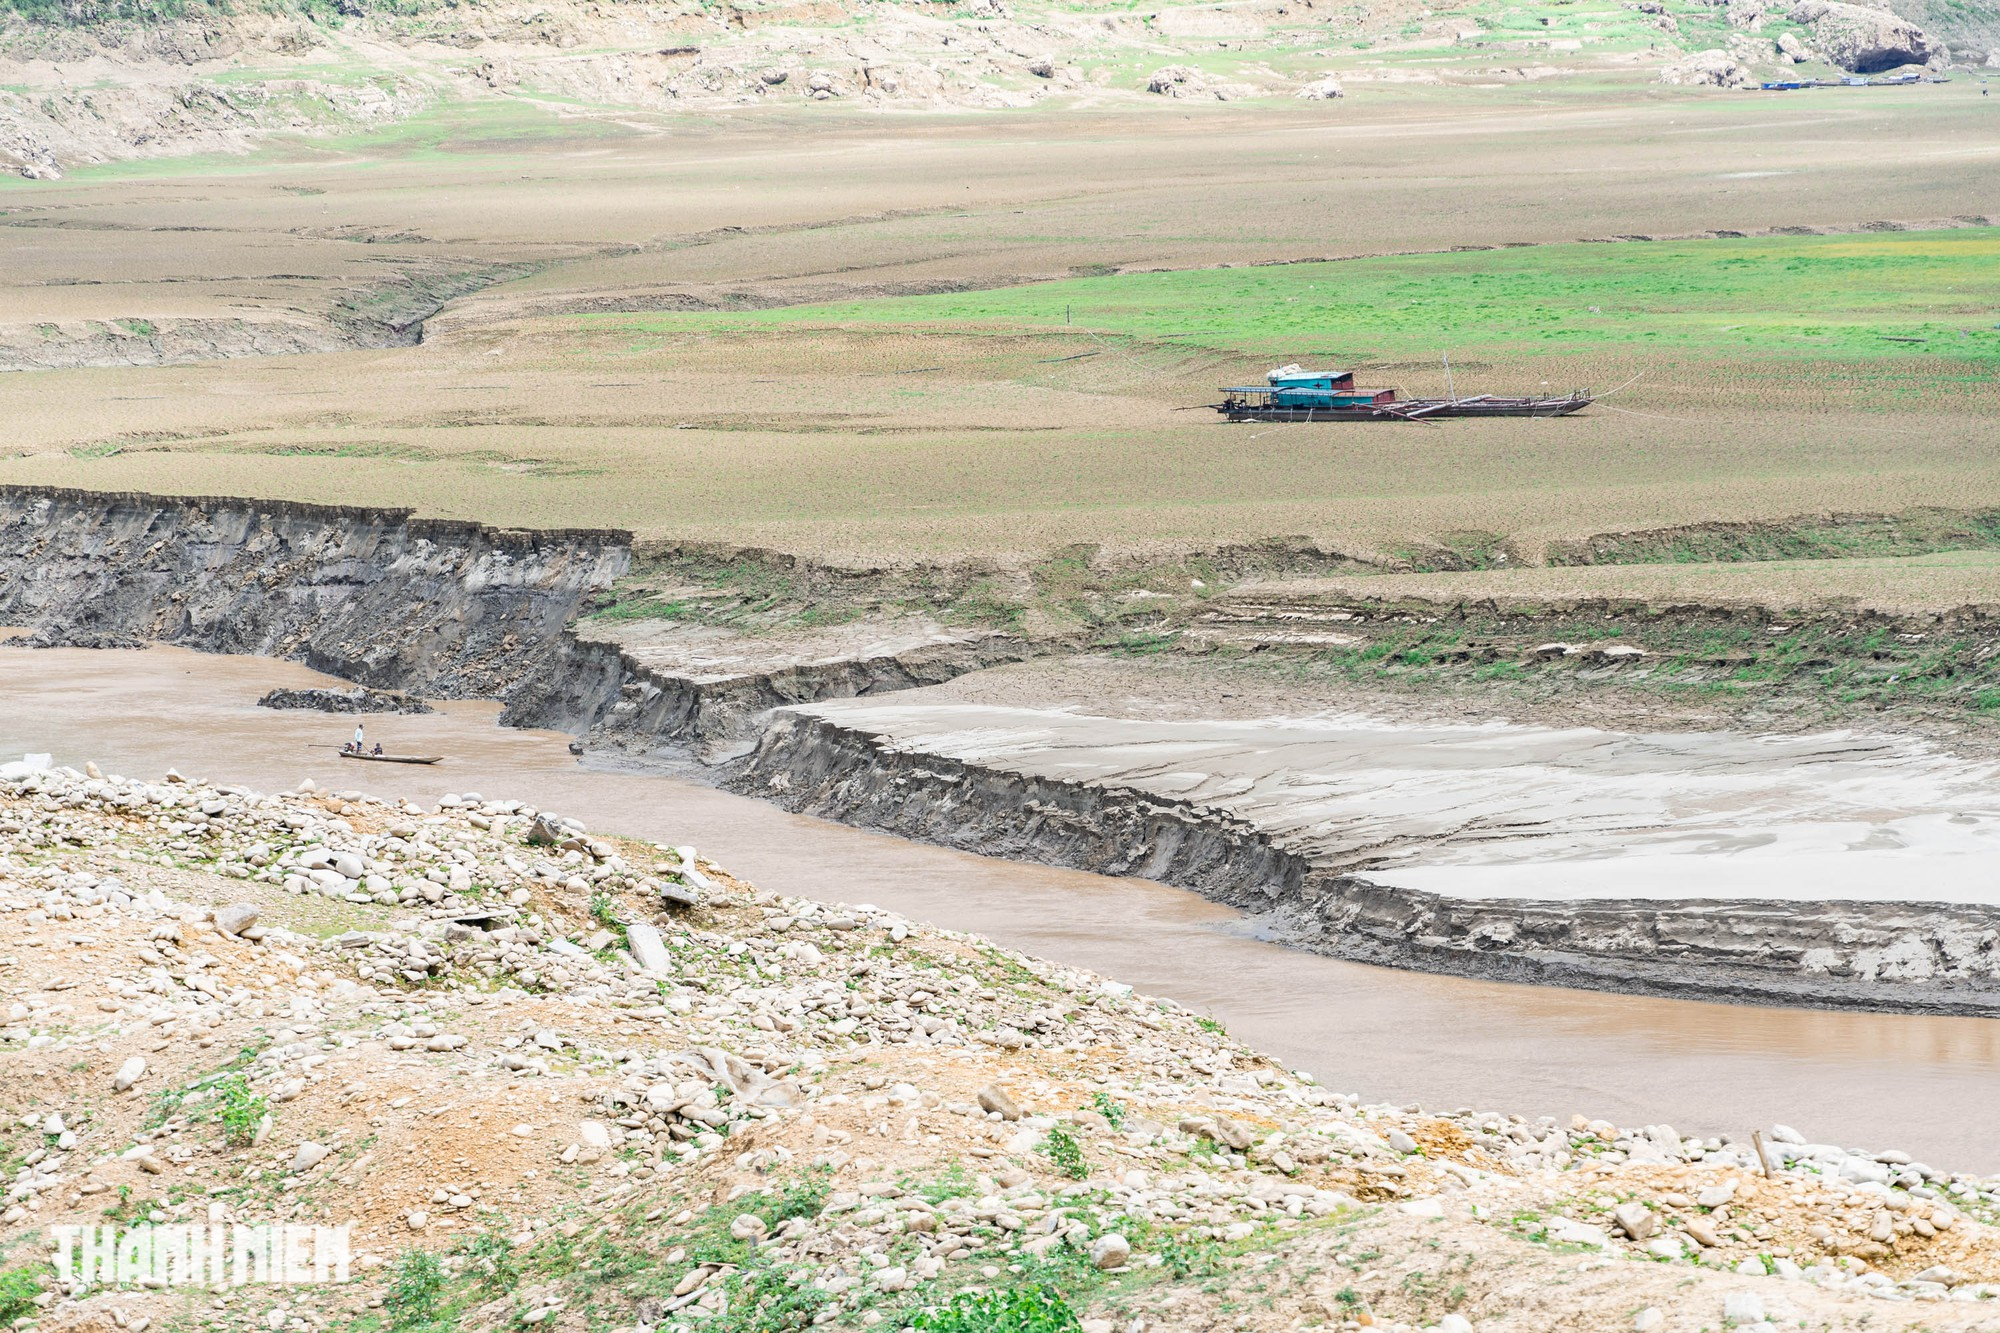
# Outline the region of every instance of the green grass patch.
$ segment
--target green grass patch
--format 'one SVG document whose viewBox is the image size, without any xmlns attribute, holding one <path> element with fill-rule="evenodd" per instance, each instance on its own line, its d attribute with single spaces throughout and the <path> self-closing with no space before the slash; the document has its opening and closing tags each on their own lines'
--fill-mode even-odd
<svg viewBox="0 0 2000 1333">
<path fill-rule="evenodd" d="M 584 315 L 634 333 L 867 324 L 1045 331 L 1076 331 L 1245 351 L 1336 345 L 1347 357 L 1435 356 L 1438 350 L 1659 348 L 1740 356 L 1766 354 L 1824 358 L 1936 356 L 2000 362 L 2000 227 L 1948 231 L 1535 246 L 1272 266 L 1089 277 L 1000 289 L 743 312 Z"/>
<path fill-rule="evenodd" d="M 962 1294 L 946 1305 L 918 1314 L 913 1327 L 933 1333 L 1074 1333 L 1082 1327 L 1076 1314 L 1060 1293 L 1039 1285 Z"/>
<path fill-rule="evenodd" d="M 1808 621 L 1778 630 L 1751 621 L 1535 616 L 1481 614 L 1426 623 L 1376 623 L 1360 628 L 1367 642 L 1271 656 L 1265 667 L 1304 680 L 1340 680 L 1392 686 L 1416 692 L 1447 691 L 1466 680 L 1505 684 L 1537 698 L 1582 688 L 1616 688 L 1643 693 L 1715 700 L 1783 701 L 1829 721 L 1858 712 L 1913 705 L 1975 717 L 2000 713 L 2000 663 L 1979 634 L 1904 635 L 1886 627 L 1833 619 Z M 1538 659 L 1528 654 L 1531 644 L 1549 641 L 1584 643 L 1609 639 L 1645 647 L 1651 654 L 1639 664 L 1610 668 L 1572 657 Z"/>
<path fill-rule="evenodd" d="M 39 1308 L 35 1302 L 42 1290 L 42 1278 L 39 1265 L 27 1264 L 0 1271 L 0 1326 L 11 1327 L 15 1321 L 31 1317 Z"/>
</svg>

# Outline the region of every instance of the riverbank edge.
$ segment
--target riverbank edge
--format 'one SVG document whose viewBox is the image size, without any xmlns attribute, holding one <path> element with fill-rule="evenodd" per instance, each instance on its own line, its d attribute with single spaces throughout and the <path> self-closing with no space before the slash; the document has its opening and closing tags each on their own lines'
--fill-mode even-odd
<svg viewBox="0 0 2000 1333">
<path fill-rule="evenodd" d="M 1935 1015 L 2000 1017 L 2000 961 L 1992 954 L 1992 912 L 1963 904 L 1870 902 L 1807 904 L 1747 900 L 1537 899 L 1478 900 L 1443 897 L 1320 866 L 1257 826 L 1207 807 L 1115 784 L 1063 780 L 927 752 L 805 707 L 782 712 L 766 730 L 756 752 L 723 785 L 801 813 L 961 850 L 1110 875 L 1138 876 L 1185 888 L 1244 913 L 1267 939 L 1345 960 L 1474 978 L 1676 998 Z"/>
<path fill-rule="evenodd" d="M 1474 978 L 1735 1002 L 1974 1016 L 2000 1015 L 2000 973 L 1989 912 L 1945 905 L 1837 904 L 1808 911 L 1765 903 L 1465 901 L 1400 890 L 1317 866 L 1255 827 L 1208 809 L 1121 788 L 1057 783 L 904 749 L 812 714 L 814 701 L 912 688 L 1034 654 L 1034 644 L 1006 635 L 904 658 L 832 662 L 704 683 L 652 672 L 615 644 L 577 638 L 576 619 L 631 564 L 631 534 L 606 530 L 520 532 L 387 510 L 208 497 L 169 497 L 2 487 L 0 504 L 0 623 L 32 625 L 31 644 L 93 647 L 161 642 L 203 651 L 281 657 L 367 684 L 447 697 L 501 697 L 503 724 L 566 731 L 626 764 L 690 774 L 689 752 L 732 760 L 697 776 L 791 810 L 986 855 L 1159 880 L 1244 912 L 1272 939 L 1339 958 Z"/>
</svg>

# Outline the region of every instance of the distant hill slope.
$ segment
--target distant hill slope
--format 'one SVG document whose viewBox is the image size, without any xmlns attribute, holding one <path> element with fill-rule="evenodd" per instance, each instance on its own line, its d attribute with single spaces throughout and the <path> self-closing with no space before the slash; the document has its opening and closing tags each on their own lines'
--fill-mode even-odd
<svg viewBox="0 0 2000 1333">
<path fill-rule="evenodd" d="M 1186 102 L 1272 97 L 1326 100 L 1368 85 L 1534 82 L 1585 74 L 1733 85 L 1780 72 L 1830 70 L 1844 48 L 1817 41 L 1814 24 L 1792 22 L 1791 0 L 1536 0 L 1516 5 L 1478 0 L 1441 13 L 1409 0 L 1248 0 L 1132 7 L 1113 0 L 402 0 L 0 0 L 0 171 L 51 178 L 81 163 L 245 148 L 272 134 L 337 135 L 401 120 L 441 100 L 512 97 L 570 113 L 708 111 L 786 101 L 954 108 L 1021 107 L 1044 99 Z M 1937 31 L 1886 46 L 1870 32 L 1870 69 L 1908 58 L 1938 64 L 1947 53 L 1975 56 L 1997 19 L 1966 0 L 1901 0 Z M 1866 21 L 1876 11 L 1833 5 Z"/>
</svg>

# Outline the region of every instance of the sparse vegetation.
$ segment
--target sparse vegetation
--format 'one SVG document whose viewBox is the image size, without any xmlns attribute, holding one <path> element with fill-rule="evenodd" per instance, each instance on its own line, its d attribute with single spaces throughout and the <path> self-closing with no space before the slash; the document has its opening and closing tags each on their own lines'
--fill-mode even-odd
<svg viewBox="0 0 2000 1333">
<path fill-rule="evenodd" d="M 1089 1168 L 1080 1144 L 1073 1133 L 1064 1124 L 1058 1123 L 1049 1129 L 1042 1150 L 1055 1165 L 1059 1172 L 1070 1179 L 1078 1180 L 1087 1179 Z"/>
<path fill-rule="evenodd" d="M 633 332 L 892 325 L 939 328 L 1044 330 L 1065 327 L 1065 310 L 1099 336 L 1179 339 L 1184 345 L 1256 351 L 1309 347 L 1329 327 L 1380 357 L 1422 356 L 1442 346 L 1479 356 L 1537 345 L 1544 355 L 1617 344 L 1755 358 L 1788 357 L 1893 359 L 1922 356 L 2000 364 L 2000 335 L 1989 315 L 2000 303 L 2000 229 L 1962 230 L 1535 247 L 1238 269 L 1126 274 L 974 292 L 739 313 L 591 317 Z"/>
<path fill-rule="evenodd" d="M 1059 1293 L 1040 1285 L 961 1295 L 945 1306 L 918 1314 L 913 1327 L 932 1333 L 1075 1333 L 1081 1326 L 1077 1316 Z"/>
<path fill-rule="evenodd" d="M 223 1128 L 228 1142 L 233 1146 L 246 1146 L 252 1142 L 268 1109 L 268 1099 L 252 1090 L 245 1074 L 239 1071 L 227 1075 L 216 1085 L 215 1096 L 217 1105 L 216 1118 Z"/>
<path fill-rule="evenodd" d="M 437 1320 L 441 1312 L 446 1282 L 446 1274 L 440 1259 L 429 1251 L 413 1248 L 404 1251 L 396 1260 L 383 1299 L 392 1329 L 419 1329 Z"/>
<path fill-rule="evenodd" d="M 0 1270 L 0 1327 L 11 1327 L 18 1321 L 33 1315 L 37 1309 L 36 1302 L 42 1291 L 42 1276 L 37 1265 L 25 1264 Z"/>
</svg>

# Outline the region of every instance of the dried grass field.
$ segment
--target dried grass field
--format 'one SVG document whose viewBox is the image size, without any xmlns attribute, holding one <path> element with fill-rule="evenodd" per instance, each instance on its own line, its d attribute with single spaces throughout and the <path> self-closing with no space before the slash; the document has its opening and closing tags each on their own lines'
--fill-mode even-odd
<svg viewBox="0 0 2000 1333">
<path fill-rule="evenodd" d="M 1950 85 L 1817 104 L 1632 86 L 1609 92 L 1421 90 L 1331 108 L 1238 107 L 913 118 L 778 114 L 682 125 L 672 135 L 597 119 L 433 122 L 394 135 L 0 191 L 7 336 L 86 350 L 71 367 L 0 376 L 0 481 L 391 504 L 509 524 L 623 526 L 652 537 L 753 544 L 857 561 L 1036 556 L 1072 543 L 1151 552 L 1298 534 L 1364 555 L 1487 533 L 1525 552 L 1602 532 L 1813 514 L 2000 505 L 1993 233 L 1967 224 L 1996 193 L 1986 108 Z M 1280 360 L 1334 355 L 1411 394 L 1439 392 L 1448 348 L 1461 392 L 1628 387 L 1577 419 L 1364 426 L 1229 426 L 1200 406 Z M 419 344 L 159 364 L 105 326 L 236 330 L 251 342 L 278 327 L 352 328 L 354 313 L 417 307 L 443 293 Z"/>
</svg>

